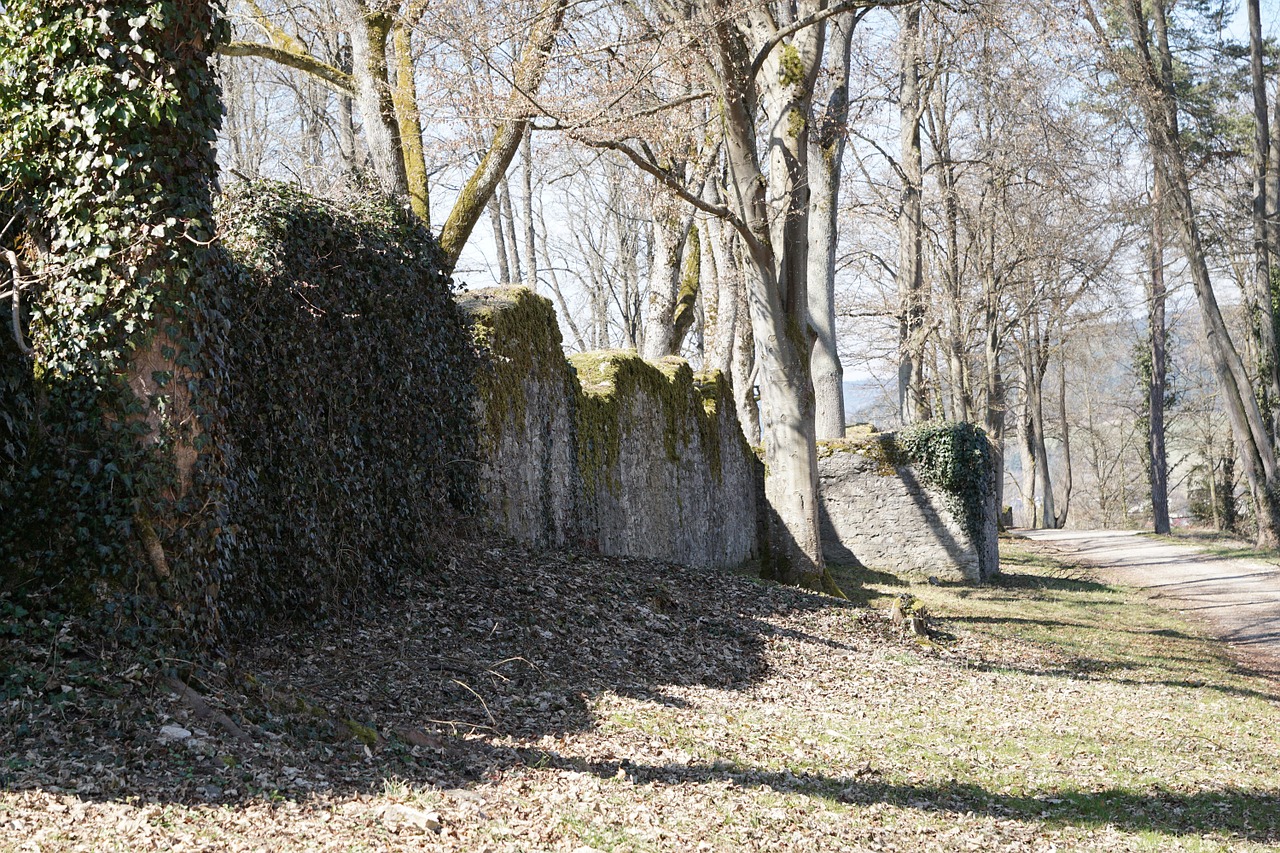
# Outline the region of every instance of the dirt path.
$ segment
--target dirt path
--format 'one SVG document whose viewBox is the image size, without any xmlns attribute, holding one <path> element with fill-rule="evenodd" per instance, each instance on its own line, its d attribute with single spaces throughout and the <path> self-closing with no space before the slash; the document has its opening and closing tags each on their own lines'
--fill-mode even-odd
<svg viewBox="0 0 1280 853">
<path fill-rule="evenodd" d="M 1097 569 L 1118 582 L 1146 590 L 1156 602 L 1199 619 L 1251 664 L 1271 674 L 1280 675 L 1280 564 L 1256 559 L 1229 558 L 1208 553 L 1192 545 L 1170 543 L 1128 531 L 1039 530 L 1014 532 L 1017 536 L 1048 544 Z"/>
</svg>

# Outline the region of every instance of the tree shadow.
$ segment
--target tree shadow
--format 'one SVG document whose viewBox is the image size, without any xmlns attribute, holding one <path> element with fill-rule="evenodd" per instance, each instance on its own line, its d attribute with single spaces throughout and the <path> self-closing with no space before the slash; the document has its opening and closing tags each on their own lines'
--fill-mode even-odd
<svg viewBox="0 0 1280 853">
<path fill-rule="evenodd" d="M 0 767 L 0 789 L 50 789 L 50 777 L 34 774 L 23 764 L 50 760 L 59 768 L 56 786 L 85 800 L 233 804 L 253 797 L 303 801 L 315 794 L 379 793 L 390 779 L 443 789 L 466 788 L 519 766 L 556 767 L 612 778 L 621 773 L 639 783 L 672 784 L 717 780 L 842 803 L 884 802 L 928 811 L 1016 816 L 1062 824 L 1187 832 L 1223 831 L 1261 842 L 1278 838 L 1275 793 L 1225 790 L 1183 795 L 1168 792 L 1062 791 L 1043 796 L 1011 796 L 968 784 L 907 784 L 885 780 L 871 773 L 827 777 L 727 764 L 656 764 L 579 759 L 542 746 L 547 738 L 589 732 L 600 723 L 595 704 L 610 693 L 664 706 L 684 707 L 673 686 L 746 692 L 768 675 L 767 645 L 776 638 L 805 643 L 805 654 L 860 650 L 884 641 L 880 620 L 860 620 L 849 603 L 727 574 L 642 561 L 473 545 L 462 547 L 439 571 L 358 617 L 317 630 L 283 631 L 242 649 L 226 671 L 197 684 L 255 743 L 242 745 L 217 728 L 216 720 L 175 716 L 184 706 L 142 681 L 99 686 L 100 719 L 72 701 L 13 726 L 12 707 L 0 710 L 0 752 L 12 758 Z M 848 617 L 852 632 L 839 640 L 811 634 L 786 621 L 789 615 L 820 612 L 825 620 Z M 156 734 L 166 722 L 190 727 L 192 738 L 161 743 Z M 1116 673 L 1075 670 L 1070 677 L 1116 677 Z"/>
<path fill-rule="evenodd" d="M 382 602 L 342 622 L 269 634 L 239 649 L 224 669 L 191 680 L 256 746 L 237 743 L 215 721 L 194 716 L 157 683 L 96 683 L 61 695 L 58 674 L 39 672 L 29 702 L 0 704 L 0 754 L 16 757 L 0 767 L 0 789 L 47 787 L 40 765 L 116 768 L 102 780 L 75 773 L 58 785 L 100 799 L 156 796 L 199 803 L 212 787 L 223 793 L 301 796 L 317 787 L 298 788 L 281 768 L 313 768 L 312 780 L 325 790 L 376 790 L 390 777 L 449 787 L 474 782 L 515 756 L 483 747 L 479 741 L 528 741 L 590 730 L 596 723 L 590 705 L 605 693 L 678 707 L 670 688 L 748 689 L 767 675 L 766 648 L 771 638 L 785 638 L 841 652 L 855 647 L 784 623 L 787 616 L 808 611 L 857 610 L 849 602 L 722 572 L 573 552 L 537 552 L 487 543 L 463 545 L 433 573 L 383 597 Z M 179 742 L 162 742 L 158 735 L 165 723 L 179 724 L 192 734 Z M 335 762 L 347 762 L 347 772 L 321 771 Z"/>
<path fill-rule="evenodd" d="M 911 784 L 884 780 L 874 770 L 851 776 L 826 776 L 804 772 L 766 771 L 732 764 L 694 765 L 677 764 L 649 765 L 626 762 L 591 762 L 544 752 L 535 756 L 538 763 L 612 779 L 621 772 L 637 784 L 727 781 L 742 787 L 761 787 L 785 794 L 795 794 L 846 804 L 885 803 L 906 808 L 960 815 L 969 813 L 1044 821 L 1052 825 L 1091 827 L 1113 826 L 1132 832 L 1156 831 L 1176 835 L 1222 832 L 1257 844 L 1280 841 L 1280 792 L 1223 788 L 1187 794 L 1163 788 L 1140 792 L 1116 788 L 1097 790 L 1062 789 L 1042 795 L 1013 795 L 992 791 L 977 785 L 956 782 Z"/>
</svg>

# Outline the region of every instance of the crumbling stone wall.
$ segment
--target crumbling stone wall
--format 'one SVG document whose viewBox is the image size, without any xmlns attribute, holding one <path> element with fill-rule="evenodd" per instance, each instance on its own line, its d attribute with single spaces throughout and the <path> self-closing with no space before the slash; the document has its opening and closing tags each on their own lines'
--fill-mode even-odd
<svg viewBox="0 0 1280 853">
<path fill-rule="evenodd" d="M 476 380 L 481 430 L 479 464 L 488 520 L 500 534 L 544 548 L 576 543 L 609 555 L 650 557 L 697 566 L 736 566 L 752 557 L 757 547 L 757 503 L 761 499 L 763 470 L 741 435 L 728 382 L 718 374 L 696 378 L 684 360 L 672 358 L 652 365 L 630 352 L 611 351 L 582 354 L 566 360 L 552 303 L 524 289 L 491 288 L 464 294 L 459 303 L 471 322 L 482 356 Z"/>
<path fill-rule="evenodd" d="M 578 451 L 576 421 L 580 389 L 575 374 L 563 356 L 558 323 L 550 303 L 524 288 L 490 288 L 461 294 L 458 304 L 469 321 L 482 358 L 475 380 L 480 431 L 478 446 L 480 478 L 487 518 L 497 530 L 510 538 L 544 548 L 576 544 L 581 537 L 582 482 L 577 470 Z"/>
<path fill-rule="evenodd" d="M 918 469 L 896 457 L 891 445 L 874 440 L 867 442 L 850 441 L 822 442 L 819 453 L 820 516 L 825 560 L 835 565 L 862 565 L 916 580 L 931 576 L 950 581 L 981 581 L 998 573 L 997 534 L 994 509 L 979 508 L 982 520 L 977 542 L 951 508 L 944 492 L 925 483 Z"/>
</svg>

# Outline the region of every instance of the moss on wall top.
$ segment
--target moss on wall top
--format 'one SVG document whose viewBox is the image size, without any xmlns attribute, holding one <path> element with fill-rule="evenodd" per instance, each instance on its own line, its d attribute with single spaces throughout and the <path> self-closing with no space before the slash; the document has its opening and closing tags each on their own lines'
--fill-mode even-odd
<svg viewBox="0 0 1280 853">
<path fill-rule="evenodd" d="M 603 481 L 616 488 L 616 483 L 610 475 L 601 481 L 600 473 L 613 471 L 617 461 L 624 420 L 631 416 L 630 402 L 642 397 L 655 406 L 663 421 L 662 442 L 667 458 L 674 463 L 682 461 L 681 450 L 693 444 L 695 432 L 700 448 L 713 475 L 718 479 L 722 476 L 721 441 L 719 413 L 724 406 L 733 406 L 727 381 L 718 373 L 695 376 L 686 361 L 677 357 L 667 357 L 655 363 L 646 361 L 631 350 L 607 350 L 573 355 L 569 358 L 581 384 L 584 402 L 579 411 L 580 460 L 584 480 L 591 492 Z"/>
<path fill-rule="evenodd" d="M 481 441 L 496 442 L 502 437 L 507 424 L 518 424 L 524 420 L 528 407 L 526 382 L 564 382 L 566 397 L 572 405 L 577 392 L 577 385 L 563 358 L 561 335 L 555 311 L 550 301 L 525 288 L 492 287 L 468 292 L 458 296 L 458 307 L 469 325 L 480 358 L 475 377 L 475 384 L 481 400 L 497 402 L 502 405 L 484 405 L 480 433 Z"/>
</svg>

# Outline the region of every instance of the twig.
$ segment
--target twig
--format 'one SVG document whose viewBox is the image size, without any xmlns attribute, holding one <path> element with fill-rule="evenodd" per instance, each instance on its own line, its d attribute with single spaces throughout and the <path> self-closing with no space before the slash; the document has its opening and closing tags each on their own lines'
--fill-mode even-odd
<svg viewBox="0 0 1280 853">
<path fill-rule="evenodd" d="M 481 704 L 490 722 L 496 724 L 496 720 L 491 713 L 482 697 L 473 689 L 463 682 L 457 679 L 449 679 L 474 695 Z"/>
<path fill-rule="evenodd" d="M 13 250 L 5 250 L 4 252 L 12 272 L 13 282 L 13 288 L 9 295 L 12 297 L 11 316 L 11 325 L 13 338 L 20 352 L 28 359 L 34 359 L 34 350 L 26 343 L 21 330 L 21 300 L 20 293 L 24 286 L 18 259 Z"/>
<path fill-rule="evenodd" d="M 198 718 L 210 720 L 222 728 L 235 739 L 247 744 L 252 743 L 252 739 L 225 714 L 210 707 L 202 696 L 190 687 L 175 677 L 166 677 L 165 684 L 185 702 L 194 712 Z"/>
</svg>

